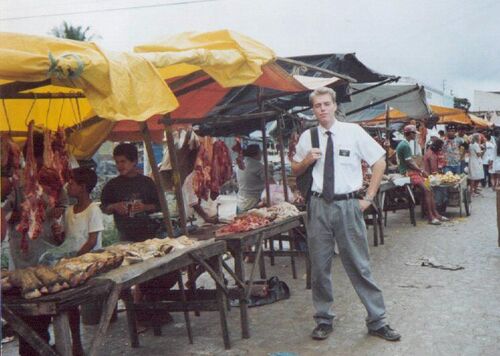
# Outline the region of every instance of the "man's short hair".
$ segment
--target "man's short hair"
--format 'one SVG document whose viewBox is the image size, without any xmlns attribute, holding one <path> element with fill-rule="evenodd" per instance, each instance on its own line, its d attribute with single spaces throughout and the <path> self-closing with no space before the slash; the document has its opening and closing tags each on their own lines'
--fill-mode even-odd
<svg viewBox="0 0 500 356">
<path fill-rule="evenodd" d="M 138 161 L 138 151 L 135 145 L 128 143 L 121 143 L 115 147 L 113 151 L 113 155 L 114 157 L 118 156 L 122 156 L 126 157 L 129 161 L 136 162 Z"/>
<path fill-rule="evenodd" d="M 97 176 L 95 172 L 91 168 L 87 167 L 79 167 L 71 170 L 71 178 L 79 185 L 85 185 L 88 193 L 91 193 L 97 183 Z"/>
<path fill-rule="evenodd" d="M 333 103 L 336 103 L 336 94 L 334 90 L 330 88 L 326 87 L 320 87 L 311 92 L 309 96 L 309 102 L 312 107 L 313 103 L 313 99 L 321 95 L 330 95 L 332 99 Z"/>
</svg>

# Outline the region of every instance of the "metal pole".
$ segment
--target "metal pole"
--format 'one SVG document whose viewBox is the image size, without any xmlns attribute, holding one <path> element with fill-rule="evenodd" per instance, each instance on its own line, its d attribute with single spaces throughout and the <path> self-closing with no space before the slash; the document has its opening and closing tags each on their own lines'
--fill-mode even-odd
<svg viewBox="0 0 500 356">
<path fill-rule="evenodd" d="M 171 125 L 165 125 L 165 130 L 172 172 L 172 176 L 174 184 L 174 188 L 176 197 L 178 212 L 180 219 L 181 228 L 184 234 L 187 235 L 187 222 L 185 209 L 184 198 L 182 192 L 182 185 L 180 179 L 180 172 L 178 168 L 179 166 L 177 158 L 177 154 L 174 140 Z"/>
<path fill-rule="evenodd" d="M 278 130 L 278 141 L 280 146 L 280 150 L 281 172 L 282 179 L 284 192 L 284 197 L 286 202 L 289 202 L 288 190 L 288 186 L 285 165 L 285 159 L 284 148 L 282 131 L 282 127 L 284 123 L 283 116 L 279 115 L 277 124 Z"/>
<path fill-rule="evenodd" d="M 165 191 L 162 179 L 154 157 L 151 138 L 149 130 L 145 121 L 139 124 L 142 133 L 148 157 L 156 184 L 155 184 L 159 198 L 160 204 L 164 217 L 164 222 L 169 236 L 174 238 L 173 228 L 171 223 L 170 216 L 167 203 L 164 192 Z"/>
</svg>

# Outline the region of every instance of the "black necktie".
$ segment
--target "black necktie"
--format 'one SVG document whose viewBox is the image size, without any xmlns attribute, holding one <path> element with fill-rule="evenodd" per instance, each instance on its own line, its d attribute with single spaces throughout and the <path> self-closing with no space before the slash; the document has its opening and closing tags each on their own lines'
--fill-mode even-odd
<svg viewBox="0 0 500 356">
<path fill-rule="evenodd" d="M 334 191 L 334 157 L 333 142 L 330 131 L 325 131 L 328 136 L 325 154 L 326 154 L 325 159 L 324 169 L 323 186 L 323 192 L 322 192 L 324 199 L 328 202 L 333 201 Z"/>
</svg>

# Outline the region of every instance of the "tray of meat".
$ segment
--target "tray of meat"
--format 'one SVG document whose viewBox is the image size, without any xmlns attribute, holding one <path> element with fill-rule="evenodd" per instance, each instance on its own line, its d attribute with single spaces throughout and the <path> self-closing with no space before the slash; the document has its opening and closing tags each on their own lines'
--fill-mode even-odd
<svg viewBox="0 0 500 356">
<path fill-rule="evenodd" d="M 224 236 L 230 234 L 239 233 L 254 230 L 268 225 L 272 222 L 267 218 L 253 214 L 247 214 L 238 216 L 229 224 L 219 229 L 215 233 L 216 237 Z"/>
</svg>

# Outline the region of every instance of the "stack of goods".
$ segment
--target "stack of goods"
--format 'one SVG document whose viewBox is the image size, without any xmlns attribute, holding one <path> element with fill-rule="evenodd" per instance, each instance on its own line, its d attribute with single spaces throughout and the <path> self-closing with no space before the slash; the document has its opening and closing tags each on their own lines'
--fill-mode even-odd
<svg viewBox="0 0 500 356">
<path fill-rule="evenodd" d="M 191 239 L 186 236 L 181 236 L 174 239 L 170 238 L 158 239 L 160 238 L 151 239 L 141 242 L 129 244 L 119 244 L 110 246 L 106 248 L 106 251 L 120 253 L 124 255 L 123 264 L 125 266 L 141 262 L 156 257 L 161 257 L 176 250 L 180 250 L 197 245 L 197 241 Z"/>
<path fill-rule="evenodd" d="M 231 179 L 232 175 L 232 164 L 229 150 L 223 141 L 215 141 L 210 137 L 200 138 L 200 145 L 194 166 L 193 185 L 193 189 L 197 197 L 204 200 L 208 200 L 209 196 L 213 201 L 217 198 L 220 192 L 220 187 L 227 181 Z"/>
<path fill-rule="evenodd" d="M 47 294 L 57 293 L 62 290 L 76 287 L 84 283 L 90 278 L 99 274 L 107 272 L 120 266 L 141 262 L 151 258 L 163 256 L 175 250 L 188 248 L 194 246 L 197 242 L 185 236 L 174 239 L 152 239 L 137 243 L 113 245 L 100 252 L 90 252 L 77 257 L 61 259 L 54 267 L 40 265 L 33 267 L 11 271 L 2 271 L 1 278 L 1 290 L 10 294 L 20 293 L 26 299 L 32 299 Z"/>
<path fill-rule="evenodd" d="M 49 294 L 56 293 L 62 290 L 75 287 L 85 282 L 91 277 L 110 270 L 119 266 L 123 262 L 124 254 L 106 251 L 99 253 L 88 253 L 78 257 L 63 259 L 54 267 L 50 267 L 41 265 L 7 272 L 2 271 L 1 286 L 3 292 L 10 292 L 14 293 L 19 292 L 26 299 L 31 299 L 39 297 L 45 294 Z"/>
<path fill-rule="evenodd" d="M 300 215 L 300 211 L 294 205 L 287 202 L 283 202 L 268 208 L 267 207 L 249 210 L 246 214 L 238 216 L 229 224 L 217 230 L 215 234 L 219 236 L 223 235 L 248 231 L 263 227 L 273 222 L 276 222 Z"/>
<path fill-rule="evenodd" d="M 428 182 L 430 186 L 449 185 L 453 185 L 457 183 L 461 180 L 461 176 L 459 175 L 453 174 L 452 172 L 448 172 L 445 174 L 440 174 L 430 175 L 428 178 Z"/>
</svg>

